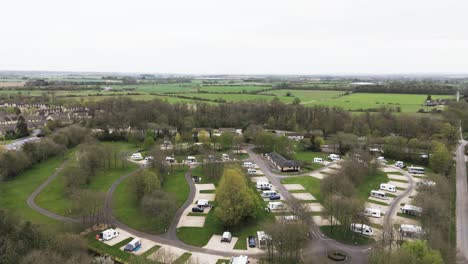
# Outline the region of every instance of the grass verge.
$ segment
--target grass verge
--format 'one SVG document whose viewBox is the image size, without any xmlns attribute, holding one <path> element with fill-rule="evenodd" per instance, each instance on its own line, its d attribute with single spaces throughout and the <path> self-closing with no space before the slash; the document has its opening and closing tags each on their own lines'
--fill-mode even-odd
<svg viewBox="0 0 468 264">
<path fill-rule="evenodd" d="M 329 226 L 321 226 L 320 229 L 324 234 L 330 238 L 331 238 L 343 243 L 357 245 L 365 245 L 373 243 L 374 241 L 373 239 L 353 232 L 342 226 Z"/>
<path fill-rule="evenodd" d="M 173 262 L 171 263 L 174 264 L 183 264 L 187 262 L 192 255 L 192 253 L 187 252 L 183 254 Z"/>
</svg>

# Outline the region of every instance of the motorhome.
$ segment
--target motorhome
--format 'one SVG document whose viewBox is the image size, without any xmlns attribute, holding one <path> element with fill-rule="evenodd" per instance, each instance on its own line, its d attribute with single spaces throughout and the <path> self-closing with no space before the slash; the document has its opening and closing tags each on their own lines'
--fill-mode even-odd
<svg viewBox="0 0 468 264">
<path fill-rule="evenodd" d="M 285 209 L 285 204 L 282 202 L 269 202 L 268 205 L 268 209 L 271 210 L 281 210 Z"/>
<path fill-rule="evenodd" d="M 96 238 L 99 240 L 107 241 L 112 239 L 118 236 L 119 234 L 119 232 L 113 229 L 107 229 L 97 235 Z"/>
<path fill-rule="evenodd" d="M 272 184 L 268 182 L 264 182 L 261 181 L 257 182 L 256 183 L 256 187 L 257 189 L 266 190 L 271 190 L 272 186 Z"/>
<path fill-rule="evenodd" d="M 227 161 L 231 159 L 230 158 L 229 155 L 224 153 L 223 155 L 222 153 L 222 159 L 223 161 Z"/>
<path fill-rule="evenodd" d="M 125 251 L 133 252 L 136 251 L 141 248 L 141 239 L 139 238 L 135 238 L 129 242 L 124 248 L 124 252 Z"/>
<path fill-rule="evenodd" d="M 244 162 L 243 165 L 244 168 L 254 168 L 254 164 L 251 162 Z"/>
<path fill-rule="evenodd" d="M 256 174 L 257 172 L 257 170 L 256 169 L 248 168 L 247 171 L 247 173 L 253 175 L 251 174 Z"/>
<path fill-rule="evenodd" d="M 247 264 L 249 263 L 248 256 L 245 256 L 241 255 L 236 257 L 231 257 L 229 264 Z"/>
<path fill-rule="evenodd" d="M 381 164 L 387 164 L 387 162 L 383 156 L 379 156 L 377 159 L 377 162 Z"/>
<path fill-rule="evenodd" d="M 324 163 L 323 159 L 321 158 L 315 157 L 314 159 L 314 163 Z"/>
<path fill-rule="evenodd" d="M 425 174 L 425 169 L 422 167 L 415 167 L 411 166 L 408 168 L 408 172 L 414 174 Z"/>
<path fill-rule="evenodd" d="M 381 183 L 383 184 L 380 184 L 380 190 L 382 190 L 390 192 L 396 192 L 396 186 L 389 184 L 385 183 Z"/>
<path fill-rule="evenodd" d="M 381 210 L 372 208 L 365 208 L 364 212 L 365 214 L 366 215 L 370 217 L 380 218 L 381 216 Z"/>
<path fill-rule="evenodd" d="M 131 155 L 131 159 L 134 160 L 139 160 L 143 159 L 143 157 L 141 153 L 137 152 L 138 153 L 134 153 Z"/>
<path fill-rule="evenodd" d="M 175 163 L 175 158 L 170 156 L 166 156 L 165 160 L 167 164 L 168 163 L 171 164 L 171 163 Z"/>
<path fill-rule="evenodd" d="M 191 164 L 195 164 L 197 163 L 197 159 L 196 158 L 192 156 L 188 156 L 187 159 L 187 163 Z"/>
<path fill-rule="evenodd" d="M 357 233 L 367 236 L 369 236 L 369 237 L 373 235 L 373 230 L 371 227 L 364 224 L 356 223 L 352 223 L 350 226 L 350 230 Z"/>
<path fill-rule="evenodd" d="M 336 154 L 330 154 L 328 157 L 329 160 L 336 161 L 340 160 L 340 156 Z"/>
<path fill-rule="evenodd" d="M 436 185 L 436 183 L 432 181 L 428 180 L 423 180 L 418 182 L 417 181 L 417 186 L 420 187 L 435 187 Z"/>
<path fill-rule="evenodd" d="M 402 236 L 402 237 L 419 238 L 423 235 L 424 235 L 424 232 L 421 226 L 412 225 L 408 224 L 401 224 L 400 227 L 399 231 Z"/>
<path fill-rule="evenodd" d="M 226 242 L 230 243 L 232 239 L 232 234 L 229 232 L 227 231 L 223 233 L 221 240 L 221 242 Z"/>
<path fill-rule="evenodd" d="M 400 208 L 401 212 L 404 214 L 410 215 L 413 216 L 421 216 L 422 212 L 422 209 L 423 208 L 408 204 L 405 204 L 404 206 Z"/>
<path fill-rule="evenodd" d="M 382 199 L 387 199 L 386 194 L 385 192 L 380 191 L 372 190 L 370 194 L 371 197 Z"/>
<path fill-rule="evenodd" d="M 277 195 L 276 191 L 266 190 L 267 191 L 263 191 L 261 195 L 264 198 L 268 198 L 272 196 Z"/>
</svg>

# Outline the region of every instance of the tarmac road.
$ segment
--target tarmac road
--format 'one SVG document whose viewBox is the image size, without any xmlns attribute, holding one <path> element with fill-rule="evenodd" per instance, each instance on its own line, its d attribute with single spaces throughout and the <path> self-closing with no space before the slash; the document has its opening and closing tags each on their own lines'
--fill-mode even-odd
<svg viewBox="0 0 468 264">
<path fill-rule="evenodd" d="M 457 254 L 458 263 L 468 263 L 468 197 L 467 174 L 465 157 L 464 152 L 464 148 L 467 143 L 468 142 L 464 140 L 460 140 L 460 143 L 457 148 L 456 153 L 456 220 Z"/>
</svg>

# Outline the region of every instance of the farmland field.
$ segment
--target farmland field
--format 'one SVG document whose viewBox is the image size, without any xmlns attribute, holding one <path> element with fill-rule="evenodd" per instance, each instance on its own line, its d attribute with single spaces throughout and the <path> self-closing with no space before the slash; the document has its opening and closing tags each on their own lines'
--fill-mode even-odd
<svg viewBox="0 0 468 264">
<path fill-rule="evenodd" d="M 342 91 L 335 91 L 313 90 L 287 90 L 282 89 L 278 90 L 273 90 L 260 93 L 261 94 L 272 94 L 278 96 L 283 97 L 287 96 L 288 91 L 291 97 L 297 97 L 301 100 L 301 104 L 306 104 L 319 102 L 325 100 L 329 100 L 340 96 L 345 93 Z"/>
<path fill-rule="evenodd" d="M 241 92 L 249 93 L 266 89 L 270 89 L 272 85 L 219 85 L 215 85 L 211 86 L 203 86 L 199 89 L 204 92 L 223 93 L 243 93 Z"/>
</svg>

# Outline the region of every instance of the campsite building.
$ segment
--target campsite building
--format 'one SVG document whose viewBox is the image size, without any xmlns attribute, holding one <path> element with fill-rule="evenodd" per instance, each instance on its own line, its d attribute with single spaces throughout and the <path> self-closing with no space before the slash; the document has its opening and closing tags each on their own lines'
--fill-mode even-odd
<svg viewBox="0 0 468 264">
<path fill-rule="evenodd" d="M 298 161 L 294 160 L 288 160 L 279 154 L 275 152 L 271 152 L 271 153 L 266 154 L 266 158 L 270 163 L 273 167 L 282 172 L 295 172 L 300 171 L 300 164 Z"/>
</svg>

